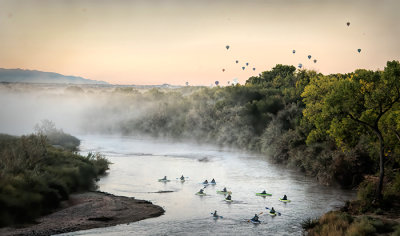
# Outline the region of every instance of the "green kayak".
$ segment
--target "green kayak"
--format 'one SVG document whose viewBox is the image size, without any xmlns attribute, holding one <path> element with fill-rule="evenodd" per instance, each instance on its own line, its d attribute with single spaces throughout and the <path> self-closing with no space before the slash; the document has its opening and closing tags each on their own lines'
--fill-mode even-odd
<svg viewBox="0 0 400 236">
<path fill-rule="evenodd" d="M 170 180 L 160 179 L 157 180 L 160 182 L 170 182 Z"/>
<path fill-rule="evenodd" d="M 272 194 L 268 193 L 263 194 L 265 193 L 256 193 L 257 196 L 272 196 Z"/>
<path fill-rule="evenodd" d="M 284 200 L 281 198 L 279 198 L 279 201 L 284 202 L 291 202 L 291 200 Z"/>
<path fill-rule="evenodd" d="M 232 194 L 232 192 L 230 191 L 225 191 L 227 192 L 223 191 L 215 191 L 219 194 Z"/>
</svg>

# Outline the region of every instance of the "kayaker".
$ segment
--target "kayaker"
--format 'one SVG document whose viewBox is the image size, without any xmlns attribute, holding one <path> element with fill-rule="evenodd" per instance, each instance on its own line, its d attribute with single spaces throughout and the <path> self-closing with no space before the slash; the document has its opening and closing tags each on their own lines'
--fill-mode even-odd
<svg viewBox="0 0 400 236">
<path fill-rule="evenodd" d="M 213 184 L 217 183 L 216 182 L 214 178 L 213 178 L 211 182 Z"/>
<path fill-rule="evenodd" d="M 200 189 L 199 194 L 203 194 L 204 192 L 204 190 L 202 189 Z"/>
<path fill-rule="evenodd" d="M 257 222 L 259 221 L 259 218 L 257 214 L 255 214 L 255 216 L 250 220 Z"/>
<path fill-rule="evenodd" d="M 167 176 L 165 176 L 161 179 L 163 180 L 167 180 Z"/>
<path fill-rule="evenodd" d="M 180 180 L 184 180 L 186 178 L 182 175 L 180 178 Z"/>
<path fill-rule="evenodd" d="M 223 192 L 227 192 L 227 190 L 225 186 L 222 191 Z"/>
<path fill-rule="evenodd" d="M 266 191 L 264 190 L 260 193 L 262 194 L 266 194 Z"/>
<path fill-rule="evenodd" d="M 218 217 L 216 209 L 215 212 L 213 214 L 214 217 Z"/>
<path fill-rule="evenodd" d="M 227 195 L 226 200 L 231 200 L 231 195 L 229 193 L 228 196 Z"/>
<path fill-rule="evenodd" d="M 282 200 L 287 200 L 287 196 L 285 194 L 284 197 L 283 196 Z"/>
<path fill-rule="evenodd" d="M 208 180 L 206 180 L 202 183 L 204 184 L 208 184 Z"/>
<path fill-rule="evenodd" d="M 276 212 L 273 207 L 272 207 L 270 211 L 271 214 L 275 214 Z"/>
</svg>

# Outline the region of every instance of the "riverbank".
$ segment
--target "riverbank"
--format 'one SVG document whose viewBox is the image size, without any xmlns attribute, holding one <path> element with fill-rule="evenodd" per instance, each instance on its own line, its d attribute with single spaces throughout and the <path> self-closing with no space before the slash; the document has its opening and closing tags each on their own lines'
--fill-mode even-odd
<svg viewBox="0 0 400 236">
<path fill-rule="evenodd" d="M 377 209 L 373 212 L 366 212 L 362 213 L 354 209 L 357 204 L 357 201 L 348 202 L 345 207 L 338 211 L 332 211 L 325 214 L 320 218 L 316 220 L 311 220 L 303 222 L 303 226 L 306 231 L 306 235 L 310 236 L 325 235 L 334 235 L 332 236 L 341 235 L 387 235 L 400 236 L 400 200 L 395 199 L 392 206 L 387 209 Z"/>
<path fill-rule="evenodd" d="M 130 197 L 116 196 L 108 193 L 100 192 L 87 192 L 70 195 L 69 201 L 63 201 L 60 208 L 53 213 L 36 219 L 37 224 L 27 224 L 16 227 L 8 227 L 0 229 L 0 235 L 49 235 L 76 231 L 88 229 L 106 227 L 138 221 L 145 219 L 162 215 L 165 211 L 160 206 L 154 205 L 148 201 L 135 199 Z"/>
</svg>

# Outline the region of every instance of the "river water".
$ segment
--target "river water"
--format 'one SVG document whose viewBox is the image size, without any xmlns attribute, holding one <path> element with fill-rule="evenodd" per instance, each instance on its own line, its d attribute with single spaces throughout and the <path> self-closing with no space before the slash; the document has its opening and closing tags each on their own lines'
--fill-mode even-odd
<svg viewBox="0 0 400 236">
<path fill-rule="evenodd" d="M 171 142 L 157 140 L 110 136 L 80 136 L 82 154 L 89 152 L 101 152 L 113 163 L 110 167 L 109 173 L 98 182 L 99 190 L 118 195 L 133 197 L 150 201 L 163 207 L 167 212 L 162 216 L 133 223 L 104 228 L 87 230 L 64 234 L 65 235 L 230 235 L 302 235 L 301 223 L 303 219 L 317 217 L 330 210 L 342 206 L 344 202 L 354 196 L 354 192 L 319 185 L 315 180 L 295 171 L 287 169 L 280 165 L 271 164 L 264 156 L 214 146 Z M 194 195 L 203 187 L 202 183 L 206 178 L 209 182 L 214 177 L 217 183 L 215 186 L 208 186 L 204 189 L 206 196 Z M 224 202 L 224 195 L 217 194 L 224 186 L 232 193 L 232 203 Z M 256 225 L 248 222 L 248 219 L 261 212 L 260 219 L 263 223 Z M 281 216 L 271 217 L 265 207 L 274 207 L 276 211 L 280 212 Z M 268 197 L 261 197 L 254 194 L 265 190 L 273 195 Z M 223 218 L 216 220 L 210 215 L 215 209 Z M 286 193 L 291 203 L 283 203 L 278 200 Z M 165 183 L 157 181 L 165 175 L 172 181 Z M 183 183 L 176 179 L 182 175 L 189 178 Z M 154 193 L 159 191 L 174 191 L 169 193 Z"/>
</svg>

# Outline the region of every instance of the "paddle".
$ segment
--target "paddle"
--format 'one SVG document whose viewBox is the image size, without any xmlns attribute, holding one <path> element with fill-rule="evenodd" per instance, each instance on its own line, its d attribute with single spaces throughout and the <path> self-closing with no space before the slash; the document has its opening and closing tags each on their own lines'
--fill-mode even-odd
<svg viewBox="0 0 400 236">
<path fill-rule="evenodd" d="M 277 211 L 275 211 L 280 217 L 281 213 Z M 268 210 L 272 210 L 270 208 L 266 207 L 264 207 Z"/>
</svg>

